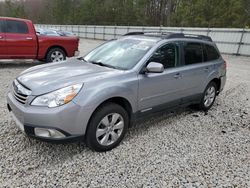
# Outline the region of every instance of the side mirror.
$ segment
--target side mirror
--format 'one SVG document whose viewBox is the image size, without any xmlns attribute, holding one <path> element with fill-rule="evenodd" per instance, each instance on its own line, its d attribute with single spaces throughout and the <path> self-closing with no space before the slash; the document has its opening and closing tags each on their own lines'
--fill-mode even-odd
<svg viewBox="0 0 250 188">
<path fill-rule="evenodd" d="M 151 62 L 147 65 L 146 70 L 146 72 L 151 73 L 162 73 L 164 70 L 164 66 L 160 63 L 155 62 Z"/>
</svg>

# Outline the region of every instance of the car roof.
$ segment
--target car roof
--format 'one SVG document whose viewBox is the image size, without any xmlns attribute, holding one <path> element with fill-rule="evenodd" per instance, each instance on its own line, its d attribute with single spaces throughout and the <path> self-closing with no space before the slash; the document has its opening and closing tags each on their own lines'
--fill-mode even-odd
<svg viewBox="0 0 250 188">
<path fill-rule="evenodd" d="M 161 38 L 152 36 L 138 35 L 125 35 L 121 38 L 119 39 L 125 39 L 123 38 L 128 39 L 126 38 L 131 39 L 138 40 L 147 41 L 151 42 L 156 43 L 162 40 Z"/>
<path fill-rule="evenodd" d="M 149 37 L 158 38 L 159 40 L 170 39 L 191 39 L 209 42 L 213 42 L 211 38 L 211 37 L 203 35 L 186 34 L 182 33 L 163 32 L 162 32 L 130 32 L 124 35 L 125 36 L 140 36 Z"/>
<path fill-rule="evenodd" d="M 32 22 L 30 20 L 26 19 L 19 18 L 9 17 L 0 17 L 0 19 L 10 20 L 14 20 L 28 22 Z"/>
</svg>

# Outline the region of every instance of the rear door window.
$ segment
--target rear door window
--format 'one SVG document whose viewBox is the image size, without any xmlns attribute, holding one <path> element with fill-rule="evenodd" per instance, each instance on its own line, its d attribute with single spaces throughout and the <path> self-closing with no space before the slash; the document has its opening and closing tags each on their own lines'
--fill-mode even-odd
<svg viewBox="0 0 250 188">
<path fill-rule="evenodd" d="M 10 20 L 6 20 L 6 33 L 12 33 L 27 34 L 28 32 L 28 27 L 26 23 L 22 21 Z"/>
<path fill-rule="evenodd" d="M 0 20 L 0 33 L 4 33 L 4 20 Z"/>
<path fill-rule="evenodd" d="M 203 62 L 203 52 L 202 45 L 199 43 L 195 43 L 191 42 L 189 43 L 185 43 L 184 46 L 184 53 L 185 65 L 187 65 L 201 63 Z"/>
<path fill-rule="evenodd" d="M 219 59 L 220 55 L 216 49 L 214 48 L 216 47 L 206 44 L 204 44 L 204 60 L 205 62 L 210 61 L 216 60 Z"/>
</svg>

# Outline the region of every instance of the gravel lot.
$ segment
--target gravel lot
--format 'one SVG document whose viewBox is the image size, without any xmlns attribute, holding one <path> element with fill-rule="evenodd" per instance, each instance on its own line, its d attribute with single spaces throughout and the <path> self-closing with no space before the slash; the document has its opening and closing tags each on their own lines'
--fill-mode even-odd
<svg viewBox="0 0 250 188">
<path fill-rule="evenodd" d="M 0 62 L 0 73 L 1 77 L 0 86 L 0 187 L 7 187 L 111 187 L 250 187 L 250 58 L 230 56 L 224 56 L 228 63 L 228 79 L 225 89 L 217 99 L 214 106 L 207 114 L 189 109 L 182 109 L 171 114 L 162 113 L 140 122 L 136 126 L 131 128 L 120 146 L 107 153 L 98 153 L 90 151 L 83 143 L 76 143 L 56 145 L 28 139 L 16 128 L 14 123 L 8 115 L 5 96 L 9 84 L 20 72 L 29 67 L 40 63 L 38 62 Z M 85 53 L 103 41 L 81 40 L 81 52 Z"/>
</svg>

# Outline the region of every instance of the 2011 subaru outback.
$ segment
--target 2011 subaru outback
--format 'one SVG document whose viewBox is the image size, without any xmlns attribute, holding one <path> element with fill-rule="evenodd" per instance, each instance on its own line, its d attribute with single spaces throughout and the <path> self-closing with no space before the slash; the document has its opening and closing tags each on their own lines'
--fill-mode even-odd
<svg viewBox="0 0 250 188">
<path fill-rule="evenodd" d="M 217 95 L 222 91 L 226 80 L 226 63 L 222 58 L 215 44 L 210 37 L 172 33 L 150 33 L 132 32 L 118 39 L 107 42 L 98 47 L 82 58 L 74 58 L 64 62 L 35 66 L 23 72 L 14 80 L 12 88 L 7 97 L 8 108 L 20 129 L 29 136 L 47 141 L 58 141 L 84 138 L 89 147 L 97 151 L 107 151 L 117 146 L 123 138 L 129 126 L 139 117 L 158 110 L 194 104 L 199 104 L 200 109 L 207 110 L 211 108 Z"/>
</svg>

